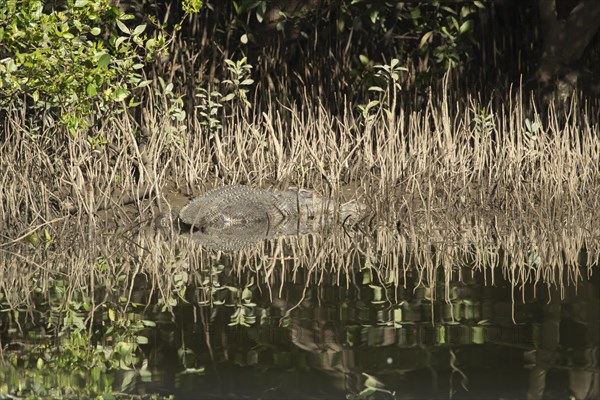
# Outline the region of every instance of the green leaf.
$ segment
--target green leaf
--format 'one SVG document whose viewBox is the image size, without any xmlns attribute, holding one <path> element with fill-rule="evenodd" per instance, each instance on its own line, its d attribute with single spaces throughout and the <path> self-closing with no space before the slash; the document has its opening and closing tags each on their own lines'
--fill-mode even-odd
<svg viewBox="0 0 600 400">
<path fill-rule="evenodd" d="M 25 237 L 25 240 L 35 246 L 38 242 L 39 240 L 38 235 L 34 232 L 31 233 Z"/>
<path fill-rule="evenodd" d="M 395 308 L 393 314 L 394 322 L 399 323 L 401 323 L 403 320 L 403 311 L 401 307 Z"/>
<path fill-rule="evenodd" d="M 35 20 L 39 20 L 40 19 L 43 12 L 43 3 L 40 1 L 36 2 L 33 2 L 35 8 L 36 9 L 32 10 L 32 15 Z"/>
<path fill-rule="evenodd" d="M 248 38 L 247 34 L 243 34 L 240 38 L 240 42 L 243 44 L 247 44 L 248 42 Z"/>
<path fill-rule="evenodd" d="M 99 35 L 101 33 L 101 29 L 97 27 L 95 27 L 90 30 L 90 33 L 95 36 Z"/>
<path fill-rule="evenodd" d="M 88 4 L 88 0 L 76 0 L 75 3 L 74 7 L 79 8 L 86 6 Z"/>
<path fill-rule="evenodd" d="M 120 30 L 124 33 L 129 34 L 131 33 L 128 27 L 120 20 L 116 20 L 117 25 Z"/>
<path fill-rule="evenodd" d="M 428 31 L 430 32 L 425 33 L 419 42 L 418 48 L 420 49 L 421 48 L 427 43 L 434 32 L 432 31 Z"/>
<path fill-rule="evenodd" d="M 146 41 L 145 46 L 146 50 L 150 51 L 154 49 L 156 47 L 157 43 L 157 41 L 156 40 L 151 38 Z"/>
<path fill-rule="evenodd" d="M 363 65 L 367 65 L 369 62 L 369 58 L 366 56 L 361 54 L 360 56 L 359 54 L 359 59 L 360 61 Z"/>
<path fill-rule="evenodd" d="M 378 105 L 379 103 L 379 101 L 375 100 L 373 100 L 369 102 L 366 107 L 367 110 L 371 109 L 373 107 Z"/>
<path fill-rule="evenodd" d="M 115 48 L 119 49 L 118 48 L 124 41 L 128 39 L 127 37 L 122 36 L 118 38 L 117 38 L 115 42 Z"/>
<path fill-rule="evenodd" d="M 146 24 L 143 24 L 139 25 L 134 29 L 133 34 L 134 36 L 141 35 L 139 34 L 143 33 L 146 28 Z"/>
<path fill-rule="evenodd" d="M 459 30 L 459 25 L 458 21 L 455 17 L 451 17 L 452 24 L 454 25 L 455 29 Z"/>
<path fill-rule="evenodd" d="M 453 35 L 450 33 L 446 27 L 442 27 L 441 30 L 444 35 L 448 38 L 452 39 L 453 40 L 455 39 Z"/>
<path fill-rule="evenodd" d="M 371 387 L 368 387 L 364 389 L 358 394 L 358 398 L 361 399 L 368 399 L 373 394 L 377 391 L 376 389 Z"/>
<path fill-rule="evenodd" d="M 473 23 L 471 20 L 467 20 L 461 25 L 459 29 L 459 33 L 463 34 L 472 30 Z"/>
<path fill-rule="evenodd" d="M 13 73 L 16 72 L 19 67 L 17 65 L 14 60 L 15 59 L 8 58 L 4 59 L 6 63 L 5 62 L 6 67 L 6 71 L 9 72 Z"/>
<path fill-rule="evenodd" d="M 377 10 L 373 10 L 370 14 L 370 18 L 372 23 L 375 24 L 377 20 L 379 15 L 379 11 Z"/>
<path fill-rule="evenodd" d="M 123 374 L 123 376 L 121 384 L 121 391 L 126 392 L 132 391 L 131 390 L 134 385 L 134 380 L 136 376 L 136 372 L 134 371 L 128 371 Z"/>
<path fill-rule="evenodd" d="M 231 100 L 235 97 L 235 93 L 229 93 L 228 95 L 224 96 L 221 100 L 222 102 L 226 102 Z"/>
<path fill-rule="evenodd" d="M 484 344 L 485 342 L 485 331 L 483 327 L 481 326 L 476 326 L 472 328 L 472 333 L 473 343 L 476 344 Z"/>
<path fill-rule="evenodd" d="M 98 59 L 98 66 L 101 68 L 106 68 L 109 64 L 111 60 L 111 55 L 106 53 L 103 53 Z"/>
<path fill-rule="evenodd" d="M 364 381 L 364 385 L 368 388 L 370 388 L 379 389 L 384 387 L 383 383 L 373 376 L 372 376 L 365 373 L 362 374 L 368 378 Z"/>
<path fill-rule="evenodd" d="M 146 369 L 142 369 L 138 370 L 138 373 L 143 382 L 151 382 L 152 380 L 152 372 Z"/>
<path fill-rule="evenodd" d="M 97 89 L 95 84 L 93 83 L 89 83 L 86 88 L 86 93 L 87 91 L 88 96 L 92 97 L 96 95 L 97 93 Z"/>
<path fill-rule="evenodd" d="M 142 88 L 147 86 L 152 83 L 152 80 L 144 80 L 140 82 L 137 86 L 138 88 Z"/>
<path fill-rule="evenodd" d="M 202 7 L 203 5 L 203 1 L 197 0 L 184 0 L 183 4 L 184 6 L 184 11 L 188 13 L 198 13 Z"/>
<path fill-rule="evenodd" d="M 114 100 L 117 101 L 122 101 L 126 99 L 129 95 L 130 94 L 129 91 L 123 88 L 117 88 L 114 93 L 113 96 Z"/>
<path fill-rule="evenodd" d="M 137 336 L 136 339 L 137 343 L 140 344 L 148 344 L 148 338 L 144 336 Z"/>
<path fill-rule="evenodd" d="M 246 301 L 247 302 L 251 300 L 253 296 L 253 295 L 252 291 L 248 288 L 244 288 L 243 292 L 242 293 L 242 300 Z"/>
</svg>

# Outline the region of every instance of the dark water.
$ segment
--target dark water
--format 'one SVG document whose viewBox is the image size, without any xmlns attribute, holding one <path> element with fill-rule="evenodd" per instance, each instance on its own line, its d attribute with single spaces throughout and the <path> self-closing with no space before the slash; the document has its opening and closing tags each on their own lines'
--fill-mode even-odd
<svg viewBox="0 0 600 400">
<path fill-rule="evenodd" d="M 52 398 L 81 398 L 110 393 L 120 399 L 137 395 L 147 398 L 152 394 L 185 399 L 282 399 L 420 399 L 424 398 L 499 399 L 595 399 L 600 398 L 599 340 L 600 288 L 598 274 L 575 285 L 545 285 L 514 287 L 498 272 L 493 286 L 485 283 L 481 274 L 462 267 L 462 281 L 445 282 L 441 275 L 435 289 L 419 284 L 418 273 L 405 273 L 398 285 L 380 282 L 369 269 L 354 270 L 339 283 L 339 272 L 325 273 L 317 280 L 301 274 L 275 277 L 276 284 L 262 285 L 225 267 L 211 288 L 188 285 L 171 311 L 157 300 L 156 290 L 137 283 L 130 306 L 120 308 L 108 302 L 96 311 L 96 321 L 83 320 L 89 313 L 84 308 L 73 314 L 52 309 L 51 304 L 41 304 L 38 309 L 4 312 L 0 316 L 1 345 L 0 399 L 13 395 Z M 100 355 L 82 356 L 86 347 L 64 337 L 82 327 L 78 337 L 85 345 L 103 343 L 108 346 L 140 336 L 147 338 L 134 352 L 136 360 L 127 360 L 123 350 L 124 365 L 93 361 Z M 69 329 L 57 329 L 59 317 Z"/>
</svg>

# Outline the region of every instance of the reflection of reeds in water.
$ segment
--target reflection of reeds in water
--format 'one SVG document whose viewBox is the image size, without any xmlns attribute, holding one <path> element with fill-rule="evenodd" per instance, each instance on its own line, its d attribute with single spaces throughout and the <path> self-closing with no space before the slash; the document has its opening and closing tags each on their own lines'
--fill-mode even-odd
<svg viewBox="0 0 600 400">
<path fill-rule="evenodd" d="M 136 225 L 166 208 L 167 187 L 197 194 L 206 188 L 224 183 L 244 183 L 258 186 L 305 187 L 340 201 L 358 197 L 373 214 L 348 233 L 335 225 L 320 235 L 278 239 L 257 248 L 225 257 L 240 275 L 255 275 L 274 292 L 279 281 L 290 277 L 317 284 L 330 273 L 342 284 L 348 284 L 356 268 L 372 267 L 382 281 L 401 284 L 401 277 L 412 268 L 420 274 L 424 285 L 434 285 L 441 270 L 447 282 L 456 278 L 457 266 L 466 264 L 486 272 L 498 267 L 514 283 L 539 282 L 560 285 L 586 278 L 579 265 L 590 267 L 598 261 L 600 177 L 600 140 L 596 115 L 574 103 L 567 118 L 551 114 L 543 124 L 521 101 L 495 110 L 472 101 L 467 106 L 431 101 L 422 111 L 406 111 L 393 122 L 383 117 L 356 118 L 350 106 L 343 116 L 334 116 L 307 98 L 301 109 L 267 107 L 248 117 L 233 114 L 211 140 L 198 119 L 193 119 L 185 132 L 159 112 L 165 103 L 143 113 L 142 123 L 149 128 L 138 129 L 136 123 L 124 113 L 107 121 L 102 133 L 110 145 L 92 147 L 85 137 L 41 136 L 24 131 L 17 116 L 4 122 L 6 136 L 0 149 L 0 199 L 2 291 L 12 306 L 33 299 L 36 288 L 45 288 L 51 278 L 68 280 L 68 290 L 94 291 L 97 286 L 108 287 L 131 301 L 136 273 L 149 278 L 153 292 L 167 299 L 177 287 L 174 276 L 183 270 L 193 274 L 223 261 L 180 236 L 174 242 L 142 229 L 138 235 Z"/>
</svg>

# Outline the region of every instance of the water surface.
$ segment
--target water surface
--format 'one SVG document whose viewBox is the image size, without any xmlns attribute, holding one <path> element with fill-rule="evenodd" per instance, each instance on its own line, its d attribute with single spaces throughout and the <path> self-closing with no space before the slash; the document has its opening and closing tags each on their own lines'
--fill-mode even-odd
<svg viewBox="0 0 600 400">
<path fill-rule="evenodd" d="M 600 291 L 596 249 L 589 242 L 590 229 L 576 218 L 552 228 L 506 215 L 486 213 L 461 214 L 447 210 L 442 213 L 425 212 L 405 218 L 367 218 L 352 225 L 326 224 L 318 232 L 276 238 L 233 253 L 205 249 L 189 235 L 160 232 L 150 224 L 118 225 L 94 231 L 92 244 L 66 246 L 67 240 L 45 246 L 8 247 L 0 253 L 3 264 L 0 324 L 1 340 L 0 392 L 3 396 L 81 398 L 101 394 L 123 398 L 159 396 L 181 399 L 261 398 L 322 399 L 519 398 L 594 399 L 600 395 L 598 359 Z"/>
</svg>

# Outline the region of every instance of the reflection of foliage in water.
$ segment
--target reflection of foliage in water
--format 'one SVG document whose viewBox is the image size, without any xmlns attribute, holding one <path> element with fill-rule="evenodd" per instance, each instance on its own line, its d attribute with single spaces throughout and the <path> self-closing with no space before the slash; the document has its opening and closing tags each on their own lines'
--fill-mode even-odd
<svg viewBox="0 0 600 400">
<path fill-rule="evenodd" d="M 50 278 L 44 287 L 35 288 L 35 313 L 27 309 L 17 309 L 3 314 L 2 325 L 8 333 L 22 331 L 27 334 L 22 342 L 10 344 L 0 374 L 9 387 L 22 388 L 23 392 L 17 395 L 59 397 L 68 396 L 73 387 L 85 388 L 87 395 L 111 393 L 115 384 L 115 371 L 123 371 L 121 387 L 124 391 L 137 379 L 150 379 L 151 374 L 146 368 L 139 345 L 148 344 L 147 331 L 156 326 L 155 322 L 141 319 L 142 304 L 125 305 L 126 298 L 115 299 L 114 303 L 105 300 L 111 296 L 110 289 L 104 287 L 105 301 L 98 302 L 76 291 L 67 296 L 66 291 L 72 290 L 67 280 Z M 1 308 L 8 311 L 12 308 L 2 300 Z"/>
<path fill-rule="evenodd" d="M 498 315 L 494 315 L 471 266 L 454 267 L 452 273 L 463 278 L 446 282 L 448 271 L 442 268 L 429 272 L 412 269 L 398 276 L 390 273 L 373 259 L 351 266 L 339 276 L 320 269 L 336 272 L 332 264 L 310 269 L 298 266 L 298 260 L 257 258 L 252 268 L 238 268 L 251 253 L 234 255 L 208 256 L 198 269 L 187 270 L 180 257 L 172 259 L 177 267 L 164 276 L 172 286 L 153 289 L 146 278 L 138 279 L 130 290 L 131 298 L 123 296 L 118 282 L 131 282 L 125 276 L 117 277 L 112 289 L 96 286 L 93 300 L 76 291 L 70 294 L 69 281 L 51 280 L 45 296 L 36 296 L 36 320 L 30 326 L 23 313 L 3 313 L 2 325 L 35 336 L 41 327 L 48 327 L 44 336 L 35 337 L 37 341 L 23 345 L 24 351 L 14 351 L 14 340 L 5 353 L 6 361 L 0 373 L 12 389 L 18 384 L 30 393 L 57 393 L 70 387 L 85 387 L 88 393 L 109 393 L 117 387 L 126 392 L 158 378 L 167 367 L 177 370 L 180 389 L 212 381 L 212 368 L 220 368 L 223 374 L 232 365 L 275 374 L 287 371 L 302 374 L 319 372 L 352 398 L 393 398 L 394 386 L 389 383 L 398 370 L 409 376 L 414 371 L 446 365 L 456 376 L 455 391 L 473 379 L 473 372 L 464 372 L 469 365 L 465 346 L 506 346 L 497 342 Z M 523 329 L 517 326 L 512 328 L 510 303 L 505 300 L 504 320 L 509 324 L 501 329 Z M 518 321 L 524 318 L 524 307 L 517 304 L 515 314 Z M 429 278 L 444 285 L 434 286 L 422 277 L 422 273 L 432 273 Z M 174 353 L 178 359 L 167 366 L 162 360 Z M 263 377 L 260 381 L 266 386 L 274 384 Z M 439 261 L 444 253 L 438 252 L 432 256 Z M 96 269 L 109 268 L 103 263 L 98 263 Z M 280 241 L 292 245 L 295 239 Z M 336 285 L 338 279 L 348 284 Z M 435 301 L 446 297 L 447 303 Z M 54 336 L 55 343 L 45 341 Z M 166 298 L 157 294 L 164 290 Z"/>
</svg>

